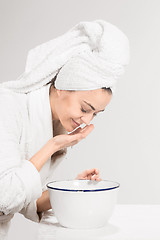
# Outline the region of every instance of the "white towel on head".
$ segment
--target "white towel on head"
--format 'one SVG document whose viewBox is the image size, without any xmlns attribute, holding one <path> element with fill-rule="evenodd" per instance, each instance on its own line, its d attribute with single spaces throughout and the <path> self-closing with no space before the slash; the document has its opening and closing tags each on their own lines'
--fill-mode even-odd
<svg viewBox="0 0 160 240">
<path fill-rule="evenodd" d="M 17 92 L 24 93 L 30 92 L 39 88 L 48 83 L 51 79 L 57 75 L 55 86 L 57 89 L 70 90 L 88 90 L 97 89 L 103 87 L 110 87 L 114 94 L 117 79 L 124 73 L 125 67 L 129 61 L 129 44 L 127 36 L 115 26 L 101 19 L 100 20 L 90 21 L 91 22 L 84 21 L 77 24 L 64 34 L 54 39 L 40 45 L 30 50 L 28 54 L 25 71 L 17 80 L 1 83 L 0 86 L 11 89 Z"/>
</svg>

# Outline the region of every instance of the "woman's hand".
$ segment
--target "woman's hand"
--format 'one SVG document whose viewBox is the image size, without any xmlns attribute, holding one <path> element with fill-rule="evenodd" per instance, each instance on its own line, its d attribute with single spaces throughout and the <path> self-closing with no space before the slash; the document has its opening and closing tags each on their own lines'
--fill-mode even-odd
<svg viewBox="0 0 160 240">
<path fill-rule="evenodd" d="M 72 146 L 76 144 L 81 140 L 87 136 L 94 128 L 94 125 L 92 124 L 85 126 L 83 129 L 80 127 L 73 132 L 67 135 L 66 134 L 58 135 L 50 139 L 49 140 L 37 153 L 35 153 L 29 161 L 35 166 L 38 171 L 39 171 L 46 162 L 48 159 L 50 157 L 55 153 L 60 150 L 64 148 Z"/>
<path fill-rule="evenodd" d="M 37 207 L 37 212 L 42 212 L 48 210 L 52 208 L 51 205 L 50 201 L 49 194 L 48 190 L 47 190 L 43 192 L 40 198 L 36 201 Z"/>
<path fill-rule="evenodd" d="M 87 125 L 83 128 L 80 127 L 73 132 L 69 134 L 65 135 L 67 134 L 58 135 L 54 137 L 53 138 L 54 145 L 56 146 L 57 151 L 62 149 L 68 147 L 72 146 L 76 144 L 81 140 L 87 137 L 88 134 L 94 129 L 94 125 L 92 124 L 88 125 Z"/>
<path fill-rule="evenodd" d="M 93 169 L 83 171 L 82 173 L 78 174 L 79 175 L 75 178 L 77 179 L 81 179 L 92 180 L 101 181 L 102 180 L 99 176 L 99 170 L 96 168 L 91 168 Z"/>
</svg>

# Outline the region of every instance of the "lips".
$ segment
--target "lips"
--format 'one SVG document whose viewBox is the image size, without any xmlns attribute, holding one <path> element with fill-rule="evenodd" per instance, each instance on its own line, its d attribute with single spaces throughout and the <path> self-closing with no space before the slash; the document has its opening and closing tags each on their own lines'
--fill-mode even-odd
<svg viewBox="0 0 160 240">
<path fill-rule="evenodd" d="M 79 126 L 81 125 L 72 119 L 75 124 L 75 125 Z"/>
</svg>

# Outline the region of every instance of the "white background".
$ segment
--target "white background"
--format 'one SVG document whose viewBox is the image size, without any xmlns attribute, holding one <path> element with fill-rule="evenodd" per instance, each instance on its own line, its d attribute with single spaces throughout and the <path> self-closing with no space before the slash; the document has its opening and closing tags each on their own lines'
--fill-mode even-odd
<svg viewBox="0 0 160 240">
<path fill-rule="evenodd" d="M 90 21 L 98 19 L 103 19 L 112 23 L 119 27 L 129 38 L 131 50 L 131 60 L 124 77 L 117 84 L 116 95 L 106 109 L 104 113 L 100 113 L 93 122 L 95 124 L 95 128 L 89 136 L 71 149 L 68 156 L 55 170 L 55 179 L 75 178 L 83 170 L 95 167 L 99 168 L 102 179 L 107 179 L 119 182 L 121 185 L 118 197 L 118 203 L 125 204 L 160 204 L 160 176 L 159 172 L 160 166 L 159 159 L 160 161 L 159 141 L 160 137 L 160 112 L 159 108 L 160 96 L 160 75 L 159 71 L 160 59 L 160 4 L 158 0 L 100 0 L 62 0 L 58 1 L 50 0 L 29 0 L 25 1 L 17 0 L 12 1 L 6 0 L 0 0 L 0 26 L 1 32 L 0 43 L 0 81 L 6 81 L 15 80 L 24 70 L 26 58 L 28 50 L 44 42 L 59 36 L 67 31 L 80 21 Z M 12 220 L 12 225 L 9 234 L 9 239 L 22 239 L 22 231 L 24 235 L 22 240 L 35 238 L 37 224 L 31 221 L 26 219 L 21 215 L 17 213 Z M 30 233 L 26 230 L 30 228 Z"/>
</svg>

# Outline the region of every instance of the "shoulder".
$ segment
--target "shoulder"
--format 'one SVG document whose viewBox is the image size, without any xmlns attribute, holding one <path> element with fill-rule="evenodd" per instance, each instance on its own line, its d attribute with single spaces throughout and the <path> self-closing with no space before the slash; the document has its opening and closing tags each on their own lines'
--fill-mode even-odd
<svg viewBox="0 0 160 240">
<path fill-rule="evenodd" d="M 15 141 L 15 139 L 19 139 L 19 138 L 21 135 L 23 127 L 23 118 L 21 110 L 20 111 L 18 100 L 16 95 L 10 91 L 2 91 L 0 88 L 0 130 L 1 136 L 0 134 L 0 139 L 6 139 L 6 138 Z M 11 137 L 14 136 L 13 138 Z"/>
<path fill-rule="evenodd" d="M 15 107 L 15 103 L 18 103 L 19 99 L 19 94 L 14 92 L 11 90 L 3 88 L 0 88 L 0 104 L 3 105 L 3 104 L 6 105 L 10 104 L 12 106 L 14 105 Z"/>
<path fill-rule="evenodd" d="M 8 97 L 12 98 L 16 96 L 16 93 L 9 89 L 4 88 L 0 88 L 0 99 L 4 97 L 7 97 L 10 98 Z"/>
<path fill-rule="evenodd" d="M 20 108 L 20 104 L 19 100 L 18 95 L 10 90 L 6 89 L 4 89 L 0 88 L 0 113 L 1 119 L 6 117 L 11 118 L 16 118 L 20 119 L 21 117 L 20 118 L 21 113 Z"/>
</svg>

